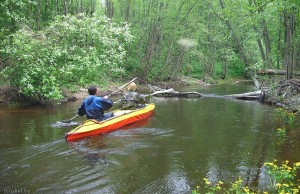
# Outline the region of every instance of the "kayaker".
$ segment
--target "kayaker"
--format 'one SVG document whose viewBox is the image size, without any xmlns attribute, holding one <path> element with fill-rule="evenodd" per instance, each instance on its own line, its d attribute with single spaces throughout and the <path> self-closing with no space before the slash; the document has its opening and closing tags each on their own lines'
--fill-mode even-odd
<svg viewBox="0 0 300 194">
<path fill-rule="evenodd" d="M 120 109 L 124 110 L 140 108 L 145 107 L 145 105 L 146 99 L 142 96 L 136 92 L 137 88 L 136 84 L 133 82 L 129 85 L 128 86 L 128 92 L 125 93 L 121 99 L 119 103 L 119 105 Z"/>
<path fill-rule="evenodd" d="M 109 98 L 108 100 L 108 96 L 100 97 L 97 96 L 98 92 L 97 89 L 98 88 L 94 86 L 90 86 L 88 89 L 89 96 L 86 98 L 85 99 L 82 104 L 78 109 L 78 115 L 81 116 L 87 115 L 86 116 L 86 118 L 89 119 L 94 119 L 100 121 L 113 117 L 113 113 L 112 112 L 106 113 L 104 115 L 104 111 L 106 111 L 110 109 L 113 105 L 113 100 L 112 102 Z"/>
</svg>

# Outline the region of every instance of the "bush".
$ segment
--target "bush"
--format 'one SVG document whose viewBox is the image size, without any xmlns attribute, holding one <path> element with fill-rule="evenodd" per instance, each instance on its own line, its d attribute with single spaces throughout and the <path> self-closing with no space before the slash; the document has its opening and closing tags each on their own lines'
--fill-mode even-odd
<svg viewBox="0 0 300 194">
<path fill-rule="evenodd" d="M 61 92 L 62 87 L 67 86 L 71 83 L 75 83 L 81 85 L 86 85 L 93 82 L 99 82 L 102 76 L 118 77 L 124 73 L 123 61 L 126 54 L 126 44 L 130 42 L 132 38 L 127 24 L 117 25 L 110 22 L 107 18 L 87 17 L 84 15 L 76 16 L 60 16 L 46 29 L 37 33 L 33 32 L 29 29 L 21 29 L 13 35 L 13 43 L 2 49 L 2 52 L 10 56 L 12 64 L 1 71 L 1 75 L 5 78 L 10 81 L 11 85 L 18 87 L 25 96 L 30 97 L 37 100 L 41 99 L 58 99 L 62 97 Z"/>
<path fill-rule="evenodd" d="M 240 178 L 236 181 L 232 183 L 229 188 L 222 187 L 224 183 L 222 181 L 218 181 L 216 184 L 212 184 L 207 178 L 204 178 L 205 184 L 204 193 L 211 193 L 209 194 L 218 193 L 238 194 L 267 193 L 299 193 L 300 188 L 299 181 L 295 181 L 295 177 L 297 177 L 296 171 L 300 169 L 300 162 L 297 162 L 292 165 L 292 167 L 288 166 L 289 161 L 285 161 L 280 165 L 278 165 L 276 159 L 272 162 L 266 162 L 263 167 L 265 168 L 269 178 L 269 186 L 262 191 L 258 191 L 242 185 L 244 181 Z M 200 194 L 200 187 L 198 186 L 191 192 L 194 194 Z"/>
</svg>

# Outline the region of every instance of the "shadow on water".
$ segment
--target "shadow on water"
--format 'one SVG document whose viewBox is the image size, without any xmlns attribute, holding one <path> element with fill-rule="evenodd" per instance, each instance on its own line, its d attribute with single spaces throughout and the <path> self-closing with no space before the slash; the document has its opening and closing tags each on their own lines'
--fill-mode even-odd
<svg viewBox="0 0 300 194">
<path fill-rule="evenodd" d="M 72 142 L 67 142 L 70 147 L 74 149 L 87 160 L 88 164 L 92 167 L 96 166 L 99 161 L 103 164 L 107 164 L 107 161 L 105 160 L 105 156 L 109 147 L 106 142 L 108 136 L 126 137 L 128 136 L 132 137 L 138 134 L 134 132 L 138 129 L 139 129 L 148 124 L 151 117 L 146 119 L 145 119 L 120 128 L 117 132 L 115 132 L 107 134 L 100 134 L 96 136 L 94 136 L 88 137 L 78 141 Z M 130 129 L 135 129 L 131 131 L 130 130 Z M 129 130 L 129 132 L 124 131 Z"/>
<path fill-rule="evenodd" d="M 98 162 L 101 162 L 101 164 L 105 164 L 107 163 L 105 159 L 105 149 L 107 148 L 107 144 L 105 142 L 105 136 L 101 135 L 97 135 L 99 136 L 95 136 L 87 138 L 87 139 L 76 142 L 67 142 L 68 145 L 73 149 L 81 156 L 85 159 L 86 159 L 88 164 L 93 168 L 97 165 Z"/>
</svg>

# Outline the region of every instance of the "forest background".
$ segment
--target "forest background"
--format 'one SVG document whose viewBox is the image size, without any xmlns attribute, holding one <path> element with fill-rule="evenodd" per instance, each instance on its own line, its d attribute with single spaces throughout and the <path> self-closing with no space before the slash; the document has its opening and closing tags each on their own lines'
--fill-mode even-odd
<svg viewBox="0 0 300 194">
<path fill-rule="evenodd" d="M 294 72 L 300 69 L 300 57 L 299 14 L 300 0 L 145 0 L 14 0 L 2 0 L 0 6 L 0 84 L 16 88 L 18 93 L 34 100 L 46 99 L 53 100 L 62 98 L 62 91 L 66 88 L 74 91 L 91 84 L 108 84 L 110 80 L 119 81 L 137 76 L 140 81 L 145 83 L 154 81 L 177 80 L 183 75 L 189 76 L 205 80 L 210 79 L 223 79 L 236 76 L 255 77 L 257 69 L 272 69 L 285 70 L 285 81 L 294 78 Z"/>
</svg>

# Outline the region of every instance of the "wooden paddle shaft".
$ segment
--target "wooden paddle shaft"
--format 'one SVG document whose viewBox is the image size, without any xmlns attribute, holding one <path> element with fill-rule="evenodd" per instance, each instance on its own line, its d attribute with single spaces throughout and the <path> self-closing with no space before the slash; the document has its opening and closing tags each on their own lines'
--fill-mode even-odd
<svg viewBox="0 0 300 194">
<path fill-rule="evenodd" d="M 123 85 L 119 88 L 113 92 L 106 96 L 108 96 L 108 97 L 112 95 L 125 87 L 136 80 L 137 78 L 138 77 L 135 78 L 129 82 Z"/>
</svg>

